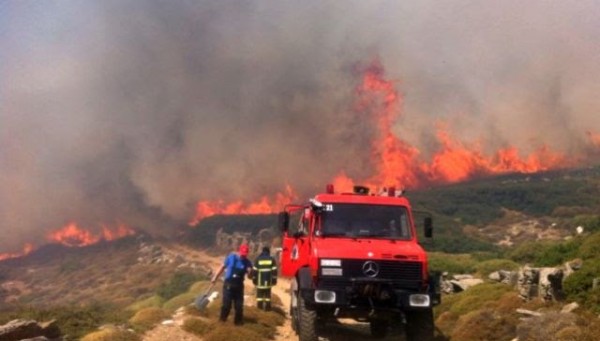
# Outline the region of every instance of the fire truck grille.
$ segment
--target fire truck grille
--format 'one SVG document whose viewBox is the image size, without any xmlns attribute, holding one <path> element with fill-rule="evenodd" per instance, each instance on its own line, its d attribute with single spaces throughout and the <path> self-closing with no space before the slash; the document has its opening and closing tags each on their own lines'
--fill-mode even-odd
<svg viewBox="0 0 600 341">
<path fill-rule="evenodd" d="M 418 288 L 422 283 L 422 263 L 418 262 L 404 261 L 378 260 L 374 261 L 366 260 L 344 259 L 342 262 L 343 275 L 341 277 L 333 276 L 322 276 L 318 286 L 325 288 L 338 288 L 351 285 L 353 282 L 372 281 L 383 281 L 390 282 L 393 287 L 398 289 L 407 288 Z"/>
</svg>

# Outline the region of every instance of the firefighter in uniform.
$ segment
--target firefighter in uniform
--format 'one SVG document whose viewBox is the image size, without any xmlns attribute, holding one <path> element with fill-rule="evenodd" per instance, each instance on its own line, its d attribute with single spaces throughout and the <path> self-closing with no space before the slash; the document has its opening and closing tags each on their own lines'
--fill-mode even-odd
<svg viewBox="0 0 600 341">
<path fill-rule="evenodd" d="M 261 253 L 256 260 L 253 267 L 253 282 L 256 286 L 256 292 L 257 308 L 265 310 L 271 310 L 271 289 L 277 282 L 277 265 L 275 259 L 271 256 L 269 247 L 264 247 Z"/>
</svg>

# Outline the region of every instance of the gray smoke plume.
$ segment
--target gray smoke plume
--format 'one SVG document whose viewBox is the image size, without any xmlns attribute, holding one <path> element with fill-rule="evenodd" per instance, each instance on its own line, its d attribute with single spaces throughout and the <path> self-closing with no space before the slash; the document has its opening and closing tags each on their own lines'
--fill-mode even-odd
<svg viewBox="0 0 600 341">
<path fill-rule="evenodd" d="M 356 85 L 361 81 L 356 67 L 378 59 L 403 95 L 402 111 L 394 130 L 399 137 L 420 149 L 425 159 L 436 151 L 435 122 L 443 119 L 454 136 L 467 142 L 482 141 L 487 152 L 512 144 L 526 154 L 542 145 L 567 153 L 579 153 L 589 147 L 586 132 L 600 133 L 600 24 L 600 4 L 593 0 L 581 1 L 347 1 L 53 1 L 0 1 L 0 253 L 20 248 L 25 242 L 41 243 L 48 232 L 73 221 L 87 227 L 120 222 L 136 227 L 164 233 L 190 219 L 198 200 L 252 200 L 284 190 L 287 183 L 302 195 L 321 188 L 342 170 L 355 179 L 368 178 L 373 169 L 370 163 L 371 141 L 377 132 L 373 120 L 354 110 Z"/>
</svg>

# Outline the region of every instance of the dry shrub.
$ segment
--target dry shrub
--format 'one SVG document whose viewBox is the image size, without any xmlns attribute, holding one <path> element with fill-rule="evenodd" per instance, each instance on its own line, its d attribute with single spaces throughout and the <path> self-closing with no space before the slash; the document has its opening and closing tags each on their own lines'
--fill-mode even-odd
<svg viewBox="0 0 600 341">
<path fill-rule="evenodd" d="M 215 322 L 210 322 L 197 318 L 189 318 L 184 321 L 182 328 L 186 331 L 200 336 L 203 336 L 215 328 Z"/>
<path fill-rule="evenodd" d="M 142 339 L 138 335 L 132 332 L 126 330 L 111 328 L 90 333 L 82 338 L 81 341 L 139 341 Z"/>
<path fill-rule="evenodd" d="M 480 309 L 482 310 L 473 311 L 459 318 L 451 335 L 453 340 L 470 341 L 506 340 L 510 340 L 514 338 L 516 330 L 515 325 L 516 323 L 510 315 L 503 314 L 499 314 L 492 309 Z"/>
<path fill-rule="evenodd" d="M 438 316 L 435 322 L 436 327 L 443 333 L 447 335 L 450 334 L 456 325 L 456 321 L 458 320 L 459 316 L 452 313 L 448 311 L 447 311 L 438 315 Z"/>
<path fill-rule="evenodd" d="M 163 309 L 155 307 L 150 307 L 139 310 L 129 321 L 137 330 L 145 330 L 149 329 L 156 324 L 169 317 L 169 315 Z"/>
<path fill-rule="evenodd" d="M 214 302 L 207 307 L 199 311 L 194 307 L 186 307 L 186 313 L 195 317 L 191 317 L 184 322 L 184 329 L 189 332 L 202 336 L 204 341 L 235 340 L 242 340 L 247 341 L 273 339 L 276 334 L 276 328 L 284 323 L 285 319 L 285 313 L 280 310 L 275 309 L 267 312 L 251 306 L 244 306 L 244 326 L 235 326 L 232 321 L 234 312 L 233 309 L 227 322 L 223 323 L 217 321 L 220 311 L 220 305 Z"/>
<path fill-rule="evenodd" d="M 581 335 L 575 340 L 580 341 L 595 341 L 600 340 L 600 319 L 594 314 L 589 312 L 585 312 L 580 315 L 583 320 L 581 327 Z"/>
<path fill-rule="evenodd" d="M 204 309 L 198 310 L 195 305 L 186 305 L 184 309 L 185 309 L 186 314 L 194 316 L 200 316 L 216 320 L 221 312 L 221 300 L 217 300 L 209 303 Z M 232 315 L 234 311 L 232 307 Z"/>
<path fill-rule="evenodd" d="M 538 341 L 555 340 L 555 335 L 560 331 L 568 327 L 577 327 L 578 321 L 577 315 L 570 313 L 548 312 L 541 316 L 528 319 L 520 323 L 517 327 L 517 333 L 519 340 Z"/>
<path fill-rule="evenodd" d="M 577 341 L 581 335 L 582 333 L 580 328 L 576 326 L 568 326 L 558 331 L 555 336 L 555 340 L 558 341 Z"/>
<path fill-rule="evenodd" d="M 285 319 L 285 315 L 280 312 L 276 310 L 268 311 L 264 311 L 259 309 L 255 307 L 245 307 L 244 314 L 245 320 L 251 321 L 257 323 L 263 324 L 268 326 L 275 327 L 283 324 Z"/>
<path fill-rule="evenodd" d="M 217 324 L 216 327 L 203 337 L 203 341 L 229 341 L 233 340 L 256 341 L 264 341 L 266 337 L 262 335 L 251 329 L 246 327 L 245 325 L 240 327 L 229 323 L 224 323 L 222 324 Z"/>
<path fill-rule="evenodd" d="M 515 311 L 523 305 L 523 301 L 516 292 L 510 292 L 502 296 L 499 300 L 495 302 L 495 307 L 498 312 L 503 313 L 511 313 Z"/>
</svg>

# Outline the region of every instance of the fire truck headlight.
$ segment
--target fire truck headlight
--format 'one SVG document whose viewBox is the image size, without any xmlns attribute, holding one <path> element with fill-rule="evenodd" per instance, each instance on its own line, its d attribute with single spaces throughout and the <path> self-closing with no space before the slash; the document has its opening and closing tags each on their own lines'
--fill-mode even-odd
<svg viewBox="0 0 600 341">
<path fill-rule="evenodd" d="M 320 303 L 335 303 L 336 298 L 336 294 L 334 291 L 320 290 L 315 290 L 314 297 L 315 298 L 315 302 Z"/>
<path fill-rule="evenodd" d="M 341 260 L 339 259 L 321 259 L 321 266 L 329 266 L 336 267 L 334 266 L 340 267 L 341 265 Z"/>
<path fill-rule="evenodd" d="M 322 268 L 321 271 L 323 276 L 342 276 L 343 274 L 342 268 Z"/>
<path fill-rule="evenodd" d="M 430 298 L 428 295 L 424 294 L 413 294 L 409 296 L 409 305 L 413 307 L 429 307 L 430 305 Z"/>
</svg>

